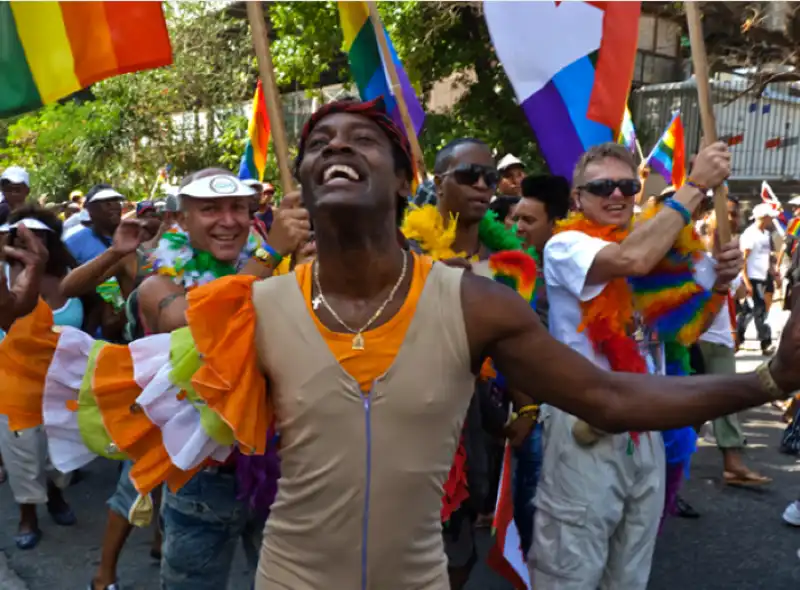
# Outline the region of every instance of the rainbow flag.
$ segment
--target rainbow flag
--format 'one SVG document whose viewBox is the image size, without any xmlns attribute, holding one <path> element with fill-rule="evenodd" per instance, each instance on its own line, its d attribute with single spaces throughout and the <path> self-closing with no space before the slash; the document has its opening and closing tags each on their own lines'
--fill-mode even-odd
<svg viewBox="0 0 800 590">
<path fill-rule="evenodd" d="M 786 235 L 792 236 L 792 237 L 796 238 L 800 237 L 800 218 L 793 218 L 789 223 L 786 230 Z"/>
<path fill-rule="evenodd" d="M 398 108 L 377 40 L 376 32 L 369 18 L 369 12 L 366 2 L 338 1 L 338 8 L 344 39 L 343 49 L 347 54 L 352 74 L 362 100 L 371 100 L 383 96 L 389 113 L 394 121 L 401 129 L 405 129 Z M 386 38 L 399 79 L 402 93 L 414 129 L 418 135 L 424 121 L 424 111 L 386 31 L 382 29 L 380 33 Z"/>
<path fill-rule="evenodd" d="M 240 163 L 239 174 L 239 179 L 252 179 L 263 181 L 266 166 L 270 133 L 270 122 L 263 94 L 262 83 L 259 79 L 253 101 L 251 118 L 248 129 L 248 140 Z"/>
<path fill-rule="evenodd" d="M 614 141 L 622 124 L 633 74 L 638 38 L 641 2 L 491 2 L 483 2 L 485 18 L 496 53 L 536 136 L 539 147 L 552 173 L 571 179 L 577 159 L 591 146 Z"/>
<path fill-rule="evenodd" d="M 635 130 L 630 111 L 626 108 L 619 135 L 618 134 L 617 142 L 625 146 L 630 151 L 635 154 L 636 150 L 636 137 Z"/>
<path fill-rule="evenodd" d="M 167 65 L 172 62 L 172 51 L 160 2 L 36 2 L 12 1 L 0 3 L 0 118 L 20 113 L 57 101 L 106 78 L 121 74 Z"/>
<path fill-rule="evenodd" d="M 667 128 L 646 160 L 647 166 L 662 176 L 668 184 L 673 185 L 676 189 L 682 187 L 686 176 L 685 163 L 684 131 L 679 112 L 676 112 Z"/>
</svg>

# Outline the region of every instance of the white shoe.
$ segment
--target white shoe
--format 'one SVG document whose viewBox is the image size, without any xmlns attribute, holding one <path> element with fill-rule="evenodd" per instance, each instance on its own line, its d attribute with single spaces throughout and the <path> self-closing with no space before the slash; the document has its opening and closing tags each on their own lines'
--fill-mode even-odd
<svg viewBox="0 0 800 590">
<path fill-rule="evenodd" d="M 800 499 L 788 505 L 784 512 L 782 517 L 785 522 L 790 525 L 800 527 Z"/>
</svg>

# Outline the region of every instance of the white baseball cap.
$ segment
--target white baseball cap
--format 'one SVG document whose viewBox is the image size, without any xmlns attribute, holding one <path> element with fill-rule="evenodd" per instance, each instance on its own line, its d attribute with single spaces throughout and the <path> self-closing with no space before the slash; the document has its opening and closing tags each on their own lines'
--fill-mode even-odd
<svg viewBox="0 0 800 590">
<path fill-rule="evenodd" d="M 257 191 L 231 174 L 218 174 L 200 178 L 193 180 L 179 190 L 179 196 L 204 199 L 209 199 L 231 197 L 253 197 L 258 195 Z"/>
<path fill-rule="evenodd" d="M 792 206 L 800 206 L 800 195 L 794 195 L 793 198 L 788 201 L 788 204 Z"/>
<path fill-rule="evenodd" d="M 514 166 L 519 166 L 523 168 L 525 167 L 522 161 L 512 154 L 507 154 L 500 160 L 497 166 L 497 170 L 502 173 L 507 169 Z"/>
<path fill-rule="evenodd" d="M 38 219 L 34 218 L 23 218 L 17 222 L 8 226 L 8 231 L 15 229 L 20 226 L 23 226 L 31 230 L 48 231 L 52 232 L 53 230 L 48 226 L 44 223 Z"/>
<path fill-rule="evenodd" d="M 774 218 L 778 216 L 778 212 L 769 204 L 765 203 L 760 203 L 753 208 L 752 215 L 754 219 L 760 219 L 766 217 L 770 217 Z"/>
<path fill-rule="evenodd" d="M 124 197 L 120 193 L 113 189 L 103 189 L 86 198 L 86 204 L 88 204 L 100 201 L 115 200 L 124 200 Z"/>
<path fill-rule="evenodd" d="M 29 173 L 24 168 L 16 166 L 11 166 L 6 168 L 0 177 L 0 180 L 6 180 L 13 184 L 23 184 L 29 187 L 30 183 Z"/>
</svg>

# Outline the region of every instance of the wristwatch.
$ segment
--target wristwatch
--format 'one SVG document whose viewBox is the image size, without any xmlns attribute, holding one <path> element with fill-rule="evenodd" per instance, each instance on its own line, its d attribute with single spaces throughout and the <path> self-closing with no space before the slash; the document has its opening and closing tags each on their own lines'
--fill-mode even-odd
<svg viewBox="0 0 800 590">
<path fill-rule="evenodd" d="M 785 393 L 775 381 L 772 375 L 770 367 L 771 359 L 760 364 L 755 371 L 756 375 L 763 390 L 767 392 L 775 401 L 785 399 L 790 395 Z"/>
<path fill-rule="evenodd" d="M 266 266 L 273 268 L 277 267 L 280 262 L 281 262 L 282 258 L 273 248 L 265 244 L 264 246 L 257 248 L 253 255 L 255 259 Z"/>
</svg>

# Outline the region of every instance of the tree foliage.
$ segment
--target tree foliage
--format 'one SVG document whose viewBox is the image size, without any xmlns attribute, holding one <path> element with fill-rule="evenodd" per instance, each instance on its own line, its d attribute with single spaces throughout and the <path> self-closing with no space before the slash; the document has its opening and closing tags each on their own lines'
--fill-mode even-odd
<svg viewBox="0 0 800 590">
<path fill-rule="evenodd" d="M 420 140 L 429 168 L 437 151 L 452 139 L 462 136 L 472 136 L 485 140 L 498 154 L 513 153 L 528 163 L 534 170 L 542 164 L 532 132 L 514 97 L 513 91 L 495 55 L 483 17 L 480 2 L 381 2 L 379 6 L 383 20 L 407 72 L 421 99 L 427 99 L 436 81 L 450 79 L 465 89 L 457 103 L 444 112 L 428 113 Z M 271 44 L 279 82 L 289 86 L 292 82 L 311 89 L 332 72 L 350 82 L 352 80 L 340 50 L 343 41 L 335 2 L 270 2 L 270 17 L 276 40 Z"/>
</svg>

